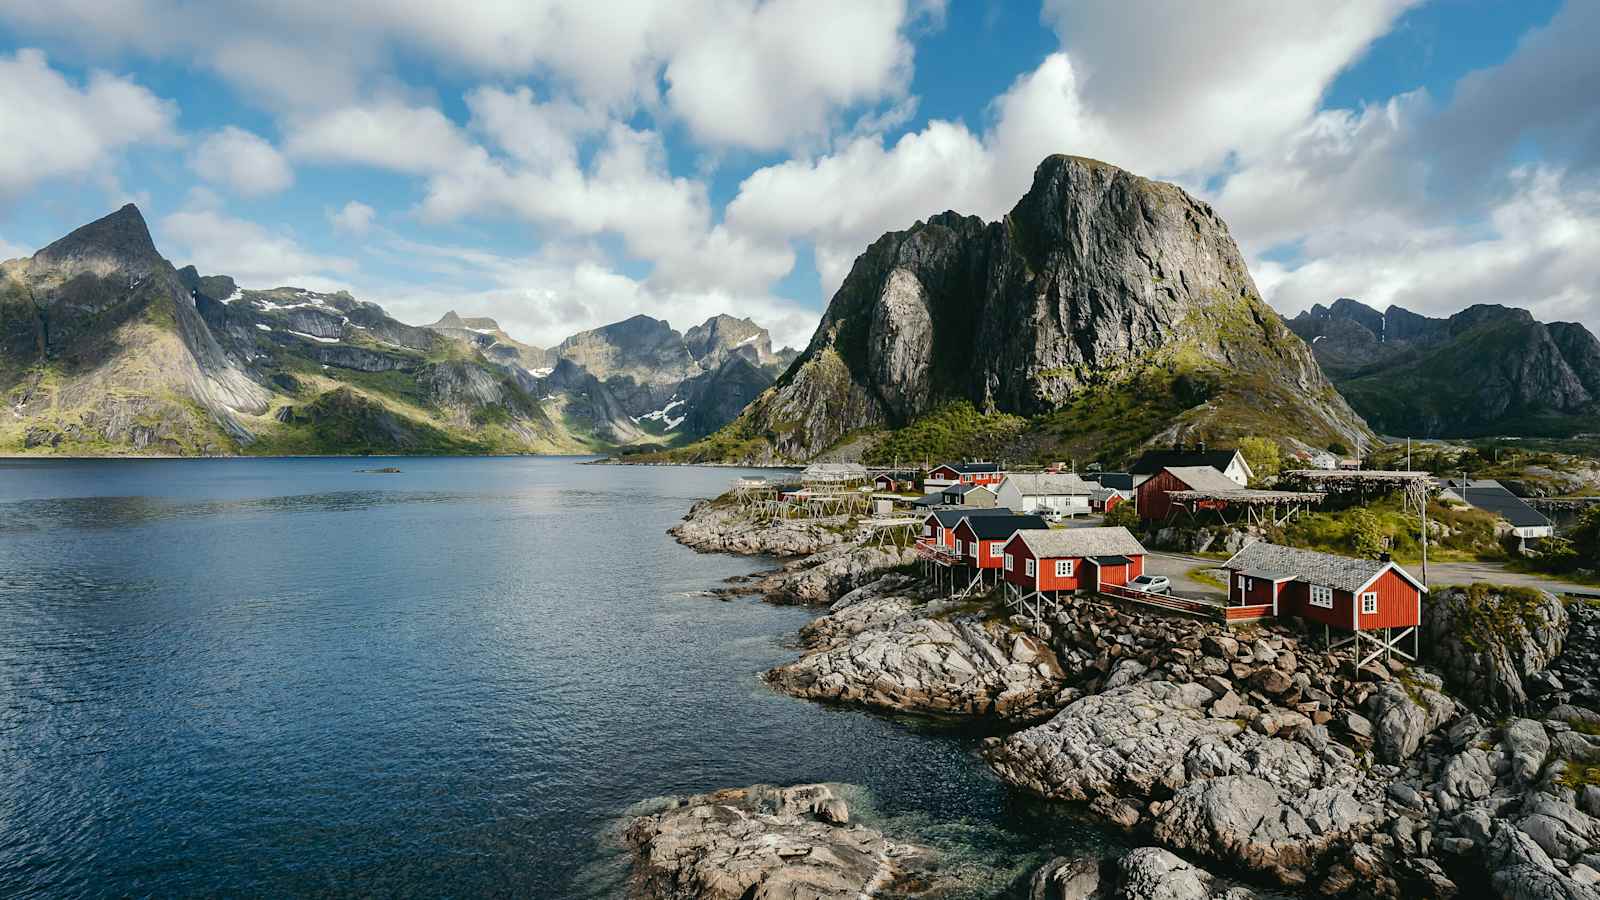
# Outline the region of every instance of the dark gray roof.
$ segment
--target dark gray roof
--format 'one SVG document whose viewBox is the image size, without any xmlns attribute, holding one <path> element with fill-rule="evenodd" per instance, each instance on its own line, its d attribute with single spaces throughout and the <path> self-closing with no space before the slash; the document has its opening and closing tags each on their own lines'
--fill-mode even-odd
<svg viewBox="0 0 1600 900">
<path fill-rule="evenodd" d="M 913 502 L 913 506 L 921 506 L 928 507 L 941 505 L 944 501 L 944 493 L 941 489 L 925 494 Z"/>
<path fill-rule="evenodd" d="M 993 488 L 987 485 L 964 483 L 943 488 L 941 493 L 948 494 L 964 495 L 974 490 L 987 490 L 993 493 Z"/>
<path fill-rule="evenodd" d="M 938 510 L 931 513 L 941 526 L 947 528 L 952 528 L 964 518 L 973 517 L 1006 516 L 1015 516 L 1014 511 L 1008 508 L 998 507 L 996 508 L 965 508 Z"/>
<path fill-rule="evenodd" d="M 971 474 L 994 473 L 999 471 L 998 464 L 990 462 L 968 462 L 970 463 L 948 464 L 937 465 L 933 468 L 949 468 L 961 474 Z"/>
<path fill-rule="evenodd" d="M 1391 566 L 1414 584 L 1421 585 L 1400 567 L 1388 561 L 1355 558 L 1284 546 L 1258 540 L 1244 547 L 1224 564 L 1224 568 L 1258 577 L 1282 579 L 1289 578 L 1353 593 L 1364 588 Z"/>
<path fill-rule="evenodd" d="M 1551 521 L 1495 480 L 1472 480 L 1463 489 L 1459 479 L 1451 480 L 1451 488 L 1472 506 L 1494 514 L 1504 519 L 1516 528 L 1530 528 L 1551 527 Z"/>
<path fill-rule="evenodd" d="M 1045 529 L 1049 527 L 1042 517 L 1034 515 L 1006 515 L 1002 516 L 979 516 L 971 519 L 969 524 L 976 536 L 982 540 L 997 540 L 1011 536 L 1016 531 L 1030 529 Z"/>
<path fill-rule="evenodd" d="M 1223 471 L 1230 465 L 1237 451 L 1232 449 L 1222 450 L 1190 451 L 1184 450 L 1154 450 L 1146 452 L 1129 468 L 1129 473 L 1137 475 L 1153 475 L 1166 468 L 1204 466 Z"/>
<path fill-rule="evenodd" d="M 1132 473 L 1093 473 L 1085 476 L 1087 480 L 1095 481 L 1104 487 L 1120 490 L 1130 491 L 1134 489 Z"/>
</svg>

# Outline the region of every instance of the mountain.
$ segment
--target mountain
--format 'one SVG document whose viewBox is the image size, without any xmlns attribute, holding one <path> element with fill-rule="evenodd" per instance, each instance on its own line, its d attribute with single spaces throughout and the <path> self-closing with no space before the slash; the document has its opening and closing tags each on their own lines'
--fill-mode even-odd
<svg viewBox="0 0 1600 900">
<path fill-rule="evenodd" d="M 840 452 L 880 457 L 959 444 L 948 433 L 961 428 L 994 438 L 996 452 L 1015 458 L 1102 458 L 1116 464 L 1142 444 L 1186 439 L 1219 442 L 1254 434 L 1276 437 L 1291 448 L 1364 447 L 1372 434 L 1327 380 L 1307 347 L 1262 300 L 1225 225 L 1211 208 L 1172 185 L 1146 180 L 1103 162 L 1055 155 L 1039 164 L 1027 195 L 998 223 L 947 212 L 876 240 L 857 258 L 799 360 L 729 427 L 674 458 L 800 461 Z M 923 435 L 927 440 L 897 441 L 895 432 Z"/>
<path fill-rule="evenodd" d="M 1429 437 L 1470 437 L 1488 435 L 1562 436 L 1600 429 L 1600 341 L 1580 324 L 1539 322 L 1526 310 L 1496 305 L 1476 305 L 1445 319 L 1422 316 L 1393 305 L 1381 313 L 1353 299 L 1341 298 L 1327 307 L 1319 304 L 1292 319 L 1289 327 L 1310 343 L 1319 361 L 1354 408 L 1383 433 Z"/>
<path fill-rule="evenodd" d="M 664 322 L 639 329 L 629 322 L 573 338 L 570 355 L 519 343 L 490 319 L 448 314 L 427 328 L 408 325 L 345 292 L 323 293 L 291 287 L 248 290 L 226 275 L 203 275 L 192 265 L 177 270 L 158 253 L 139 210 L 131 204 L 24 258 L 0 266 L 0 452 L 203 454 L 262 453 L 360 453 L 593 452 L 629 444 L 674 442 L 721 426 L 777 375 L 777 363 L 755 367 L 718 337 L 703 344 L 721 354 L 706 366 Z M 668 336 L 654 358 L 628 338 L 637 330 Z M 631 380 L 648 386 L 630 408 L 607 385 Z M 770 356 L 770 340 L 758 329 L 754 344 Z M 600 344 L 612 338 L 619 352 L 608 358 Z M 591 361 L 603 374 L 586 369 L 580 359 Z M 662 405 L 639 407 L 659 395 Z M 700 330 L 718 331 L 715 319 Z"/>
</svg>

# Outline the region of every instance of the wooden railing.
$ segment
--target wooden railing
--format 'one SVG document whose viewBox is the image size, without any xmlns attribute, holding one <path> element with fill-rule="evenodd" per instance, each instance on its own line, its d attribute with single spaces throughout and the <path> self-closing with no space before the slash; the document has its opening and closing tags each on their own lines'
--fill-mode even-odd
<svg viewBox="0 0 1600 900">
<path fill-rule="evenodd" d="M 962 563 L 962 559 L 950 548 L 919 541 L 915 545 L 915 552 L 917 556 L 943 566 L 949 566 Z"/>
<path fill-rule="evenodd" d="M 1225 618 L 1226 622 L 1250 621 L 1273 616 L 1273 608 L 1271 604 L 1261 604 L 1263 605 L 1233 606 L 1225 607 Z"/>
<path fill-rule="evenodd" d="M 1143 605 L 1202 617 L 1226 624 L 1251 621 L 1272 616 L 1271 604 L 1236 607 L 1228 607 L 1166 594 L 1156 594 L 1119 585 L 1102 585 L 1099 590 L 1103 595 L 1132 601 Z"/>
</svg>

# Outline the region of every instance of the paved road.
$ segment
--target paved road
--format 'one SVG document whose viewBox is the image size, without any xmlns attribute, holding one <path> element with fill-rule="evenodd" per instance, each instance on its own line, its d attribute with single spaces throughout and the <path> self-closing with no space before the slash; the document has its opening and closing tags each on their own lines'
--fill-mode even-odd
<svg viewBox="0 0 1600 900">
<path fill-rule="evenodd" d="M 1482 582 L 1540 588 L 1555 592 L 1600 598 L 1600 588 L 1583 586 L 1553 578 L 1510 571 L 1500 564 L 1491 562 L 1429 562 L 1429 582 L 1436 586 Z M 1164 575 L 1172 579 L 1176 593 L 1184 596 L 1223 597 L 1226 593 L 1188 577 L 1189 571 L 1198 566 L 1215 567 L 1220 561 L 1184 554 L 1151 552 L 1147 558 L 1147 570 L 1152 574 Z M 1420 577 L 1420 565 L 1405 566 L 1411 573 Z"/>
</svg>

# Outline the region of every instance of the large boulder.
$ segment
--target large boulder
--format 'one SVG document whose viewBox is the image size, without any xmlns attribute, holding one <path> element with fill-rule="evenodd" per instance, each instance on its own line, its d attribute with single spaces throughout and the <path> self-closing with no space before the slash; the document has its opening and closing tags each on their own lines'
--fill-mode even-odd
<svg viewBox="0 0 1600 900">
<path fill-rule="evenodd" d="M 1129 852 L 1118 862 L 1119 880 L 1117 899 L 1122 900 L 1247 900 L 1255 895 L 1247 889 L 1227 886 L 1210 873 L 1187 862 L 1168 851 L 1154 847 L 1142 847 Z"/>
<path fill-rule="evenodd" d="M 1401 763 L 1415 754 L 1426 738 L 1455 715 L 1456 704 L 1442 692 L 1442 681 L 1436 676 L 1417 670 L 1409 670 L 1401 680 L 1380 685 L 1366 702 L 1367 718 L 1373 729 L 1374 748 L 1381 758 L 1390 763 Z"/>
<path fill-rule="evenodd" d="M 927 848 L 890 840 L 874 829 L 848 825 L 848 809 L 827 785 L 802 785 L 786 788 L 759 786 L 672 799 L 661 811 L 635 818 L 625 829 L 624 842 L 634 853 L 634 866 L 629 885 L 629 896 L 643 900 L 855 900 L 887 893 L 902 897 L 937 888 L 937 880 L 926 877 L 934 856 Z"/>
<path fill-rule="evenodd" d="M 1430 595 L 1424 615 L 1423 652 L 1429 663 L 1443 675 L 1455 694 L 1502 713 L 1525 709 L 1529 697 L 1524 680 L 1546 668 L 1561 654 L 1568 630 L 1568 615 L 1560 599 L 1547 592 L 1526 588 L 1479 584 L 1436 591 Z"/>
</svg>

